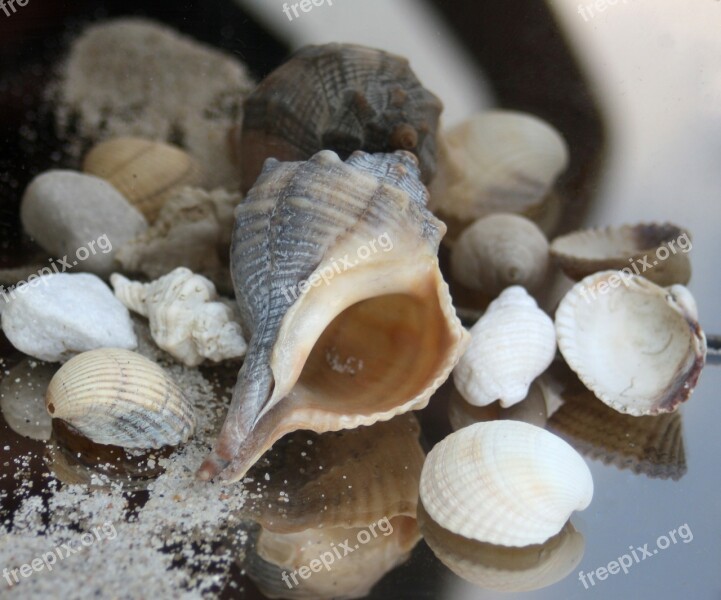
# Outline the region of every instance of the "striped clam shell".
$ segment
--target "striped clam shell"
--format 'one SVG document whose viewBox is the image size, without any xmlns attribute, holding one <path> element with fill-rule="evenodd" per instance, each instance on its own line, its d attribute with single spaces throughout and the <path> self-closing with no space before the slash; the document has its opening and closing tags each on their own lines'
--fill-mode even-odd
<svg viewBox="0 0 721 600">
<path fill-rule="evenodd" d="M 166 143 L 131 137 L 121 137 L 108 140 L 97 145 L 86 155 L 83 165 L 84 172 L 106 180 L 121 192 L 150 222 L 154 221 L 166 200 L 181 187 L 200 184 L 202 179 L 200 167 L 192 157 L 180 148 Z"/>
<path fill-rule="evenodd" d="M 50 382 L 46 394 L 46 407 L 52 417 L 66 422 L 86 437 L 99 444 L 148 449 L 182 444 L 194 433 L 195 417 L 193 408 L 176 384 L 161 367 L 137 353 L 122 349 L 104 348 L 83 353 L 71 359 L 61 367 Z"/>
</svg>

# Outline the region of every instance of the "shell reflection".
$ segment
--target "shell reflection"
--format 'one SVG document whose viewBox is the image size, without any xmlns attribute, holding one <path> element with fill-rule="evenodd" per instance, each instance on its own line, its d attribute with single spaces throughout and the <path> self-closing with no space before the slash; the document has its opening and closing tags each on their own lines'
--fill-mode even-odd
<svg viewBox="0 0 721 600">
<path fill-rule="evenodd" d="M 281 440 L 248 474 L 263 487 L 249 509 L 249 516 L 261 526 L 254 536 L 255 547 L 248 554 L 245 567 L 250 577 L 267 596 L 274 598 L 356 598 L 365 596 L 386 573 L 406 560 L 420 538 L 416 521 L 418 486 L 424 455 L 418 439 L 420 428 L 414 415 L 403 415 L 390 421 L 350 430 L 320 434 L 303 431 L 294 433 Z"/>
<path fill-rule="evenodd" d="M 685 475 L 687 469 L 682 428 L 682 416 L 679 412 L 662 414 L 657 416 L 633 416 L 621 414 L 605 405 L 589 392 L 567 366 L 559 363 L 554 365 L 546 375 L 560 388 L 560 394 L 563 404 L 549 419 L 548 428 L 561 436 L 585 456 L 653 478 L 678 480 Z"/>
<path fill-rule="evenodd" d="M 582 559 L 585 548 L 584 538 L 568 521 L 560 532 L 542 544 L 513 548 L 475 541 L 443 529 L 429 517 L 420 503 L 418 509 L 419 526 L 424 539 L 438 559 L 459 577 L 473 584 L 489 590 L 505 592 L 520 592 L 536 590 L 547 587 L 563 579 L 573 572 Z"/>
</svg>

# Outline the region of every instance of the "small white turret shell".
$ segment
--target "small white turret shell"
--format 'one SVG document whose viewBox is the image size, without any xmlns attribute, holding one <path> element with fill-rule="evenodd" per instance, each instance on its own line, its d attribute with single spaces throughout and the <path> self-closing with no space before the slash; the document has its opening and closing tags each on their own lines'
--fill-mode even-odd
<svg viewBox="0 0 721 600">
<path fill-rule="evenodd" d="M 549 259 L 549 244 L 543 232 L 530 220 L 514 214 L 494 214 L 477 221 L 463 232 L 453 247 L 451 254 L 451 267 L 454 278 L 468 288 L 481 291 L 494 298 L 505 288 L 512 285 L 520 285 L 531 291 L 537 289 L 543 281 L 547 270 Z"/>
<path fill-rule="evenodd" d="M 468 349 L 460 360 L 453 373 L 455 386 L 467 402 L 476 406 L 485 406 L 499 399 L 502 407 L 507 407 L 523 400 L 527 396 L 531 382 L 552 363 L 556 349 L 555 332 L 552 320 L 542 311 L 524 289 L 517 285 L 507 289 L 490 304 L 487 311 L 471 330 L 471 341 Z"/>
<path fill-rule="evenodd" d="M 195 426 L 194 410 L 176 384 L 162 368 L 137 353 L 121 349 L 107 348 L 82 353 L 65 363 L 51 380 L 46 393 L 46 407 L 52 418 L 63 420 L 91 440 L 99 444 L 120 446 L 124 448 L 157 448 L 177 445 L 186 441 L 193 433 Z"/>
<path fill-rule="evenodd" d="M 686 287 L 679 285 L 663 288 L 640 276 L 622 274 L 616 271 L 605 271 L 588 276 L 573 287 L 562 300 L 556 313 L 556 326 L 559 348 L 569 366 L 598 398 L 616 410 L 636 416 L 672 412 L 690 397 L 705 362 L 706 352 L 706 338 L 699 325 L 695 301 Z"/>
<path fill-rule="evenodd" d="M 131 281 L 117 273 L 110 277 L 117 298 L 128 308 L 148 318 L 152 337 L 159 346 L 181 362 L 189 366 L 197 366 L 206 358 L 218 362 L 224 359 L 242 357 L 247 349 L 240 324 L 235 321 L 232 308 L 220 301 L 213 283 L 204 277 L 194 274 L 187 268 L 181 267 L 153 282 L 146 284 Z"/>
<path fill-rule="evenodd" d="M 427 514 L 441 527 L 470 539 L 507 546 L 523 546 L 542 543 L 560 531 L 574 510 L 584 510 L 591 502 L 593 491 L 592 475 L 582 457 L 563 440 L 541 428 L 521 422 L 508 420 L 478 423 L 455 432 L 434 447 L 428 456 L 421 475 L 420 497 Z"/>
</svg>

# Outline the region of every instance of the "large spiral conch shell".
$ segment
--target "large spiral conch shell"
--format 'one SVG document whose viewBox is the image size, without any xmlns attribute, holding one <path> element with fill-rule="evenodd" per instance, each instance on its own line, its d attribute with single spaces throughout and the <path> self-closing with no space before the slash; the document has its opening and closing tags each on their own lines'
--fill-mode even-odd
<svg viewBox="0 0 721 600">
<path fill-rule="evenodd" d="M 542 543 L 560 531 L 574 510 L 584 510 L 590 504 L 593 493 L 593 483 L 590 471 L 582 458 L 563 440 L 541 428 L 521 422 L 508 420 L 480 423 L 466 427 L 452 434 L 441 442 L 429 453 L 421 475 L 420 498 L 427 513 L 439 526 L 469 539 L 507 546 L 523 546 Z"/>
<path fill-rule="evenodd" d="M 699 325 L 695 300 L 684 286 L 679 285 L 663 288 L 642 277 L 611 271 L 604 271 L 587 277 L 575 285 L 562 300 L 556 313 L 556 328 L 559 348 L 569 366 L 599 399 L 618 411 L 636 416 L 672 412 L 690 397 L 705 363 L 706 351 L 706 338 Z"/>
<path fill-rule="evenodd" d="M 418 157 L 423 181 L 428 182 L 434 175 L 436 164 L 436 131 L 442 106 L 438 98 L 422 86 L 404 58 L 379 50 L 351 44 L 330 44 L 304 47 L 266 78 L 245 101 L 241 136 L 237 142 L 244 193 L 254 184 L 266 159 L 270 157 L 286 161 L 306 160 L 320 150 L 331 149 L 345 159 L 354 151 L 389 152 L 404 150 L 412 152 Z"/>
<path fill-rule="evenodd" d="M 444 228 L 425 208 L 427 198 L 414 156 L 402 151 L 389 156 L 355 153 L 344 163 L 332 151 L 322 151 L 305 163 L 282 163 L 269 159 L 258 182 L 238 209 L 231 259 L 235 287 L 245 330 L 251 337 L 245 362 L 240 371 L 229 413 L 213 454 L 204 462 L 198 476 L 207 480 L 223 471 L 226 478 L 238 479 L 281 435 L 301 428 L 321 432 L 367 425 L 425 407 L 431 395 L 446 378 L 466 346 L 468 336 L 455 315 L 447 287 L 441 276 L 436 253 Z"/>
</svg>

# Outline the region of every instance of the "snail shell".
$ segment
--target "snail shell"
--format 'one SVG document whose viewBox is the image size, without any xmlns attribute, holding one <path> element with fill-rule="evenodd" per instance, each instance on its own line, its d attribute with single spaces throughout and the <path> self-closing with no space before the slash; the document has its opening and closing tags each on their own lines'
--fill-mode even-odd
<svg viewBox="0 0 721 600">
<path fill-rule="evenodd" d="M 549 244 L 543 232 L 531 221 L 523 217 L 511 214 L 494 214 L 478 220 L 461 234 L 451 251 L 451 269 L 454 278 L 468 288 L 480 291 L 494 298 L 505 288 L 514 285 L 519 285 L 532 292 L 543 283 L 547 270 L 549 258 Z"/>
<path fill-rule="evenodd" d="M 408 152 L 372 155 L 357 151 L 344 163 L 333 151 L 321 151 L 307 162 L 295 163 L 268 160 L 259 181 L 236 210 L 237 219 L 231 255 L 232 272 L 245 333 L 251 336 L 245 362 L 240 370 L 230 409 L 213 454 L 204 463 L 198 475 L 205 480 L 222 472 L 224 477 L 236 480 L 283 434 L 300 429 L 322 432 L 368 425 L 426 406 L 432 393 L 444 382 L 466 346 L 468 337 L 453 309 L 448 289 L 439 270 L 437 253 L 444 226 L 426 210 L 427 191 L 420 181 L 416 158 Z"/>
<path fill-rule="evenodd" d="M 462 357 L 453 373 L 455 386 L 467 402 L 475 406 L 485 406 L 499 399 L 502 407 L 508 407 L 521 401 L 527 396 L 531 384 L 550 364 L 555 356 L 556 342 L 553 322 L 537 305 L 524 289 L 517 285 L 507 289 L 489 305 L 488 310 L 471 329 L 471 341 L 467 351 Z"/>
<path fill-rule="evenodd" d="M 46 408 L 53 419 L 62 419 L 86 437 L 99 444 L 120 446 L 124 448 L 157 448 L 177 445 L 187 441 L 194 431 L 195 423 L 194 409 L 175 383 L 161 367 L 135 352 L 108 348 L 85 352 L 71 359 L 61 367 L 50 382 L 46 394 Z"/>
<path fill-rule="evenodd" d="M 376 152 L 411 151 L 418 157 L 423 181 L 431 181 L 436 165 L 436 131 L 442 106 L 440 100 L 420 84 L 406 59 L 383 51 L 356 45 L 334 43 L 320 46 L 305 46 L 262 81 L 245 102 L 242 129 L 238 143 L 243 192 L 247 192 L 256 180 L 266 159 L 271 157 L 284 161 L 306 160 L 319 151 L 325 149 L 333 150 L 344 159 L 357 150 Z"/>
<path fill-rule="evenodd" d="M 642 276 L 661 286 L 667 286 L 675 284 L 687 284 L 691 275 L 691 267 L 688 253 L 691 248 L 690 233 L 677 226 L 669 223 L 659 224 L 643 224 L 580 230 L 554 239 L 551 245 L 551 254 L 565 274 L 577 281 L 596 272 L 614 269 L 621 270 L 634 274 L 633 263 Z M 663 260 L 655 258 L 662 247 L 667 258 Z"/>
<path fill-rule="evenodd" d="M 688 290 L 680 285 L 663 288 L 640 276 L 623 276 L 616 271 L 605 271 L 588 276 L 576 284 L 563 298 L 556 313 L 556 327 L 559 349 L 568 364 L 586 386 L 603 402 L 618 411 L 636 416 L 672 412 L 691 395 L 705 362 L 706 352 L 706 338 L 699 325 L 695 301 Z"/>
<path fill-rule="evenodd" d="M 149 319 L 151 335 L 159 347 L 187 366 L 197 366 L 207 358 L 217 362 L 225 359 L 243 357 L 247 348 L 240 325 L 235 321 L 232 308 L 220 301 L 212 282 L 184 267 L 180 267 L 157 280 L 146 284 L 131 281 L 116 272 L 110 278 L 116 296 L 125 306 Z"/>
<path fill-rule="evenodd" d="M 132 137 L 117 137 L 101 143 L 92 148 L 84 159 L 83 170 L 87 173 L 106 180 L 117 188 L 152 224 L 166 200 L 181 187 L 199 184 L 202 179 L 200 168 L 194 159 L 182 149 L 165 143 Z"/>
<path fill-rule="evenodd" d="M 431 200 L 428 207 L 448 225 L 449 233 L 443 241 L 451 244 L 468 225 L 489 214 L 499 212 L 522 214 L 540 222 L 545 221 L 549 230 L 555 226 L 555 218 L 549 218 L 549 213 L 558 213 L 557 207 L 546 206 L 557 202 L 553 189 L 556 179 L 569 163 L 568 149 L 562 137 L 552 126 L 533 116 L 509 111 L 491 111 L 476 115 L 439 136 L 438 173 L 430 187 Z"/>
<path fill-rule="evenodd" d="M 523 546 L 542 543 L 560 531 L 574 510 L 583 510 L 590 504 L 593 493 L 593 481 L 586 463 L 566 442 L 545 430 L 522 422 L 508 420 L 474 424 L 455 432 L 434 447 L 428 456 L 421 475 L 420 499 L 428 515 L 441 527 L 469 539 L 507 546 Z"/>
</svg>

